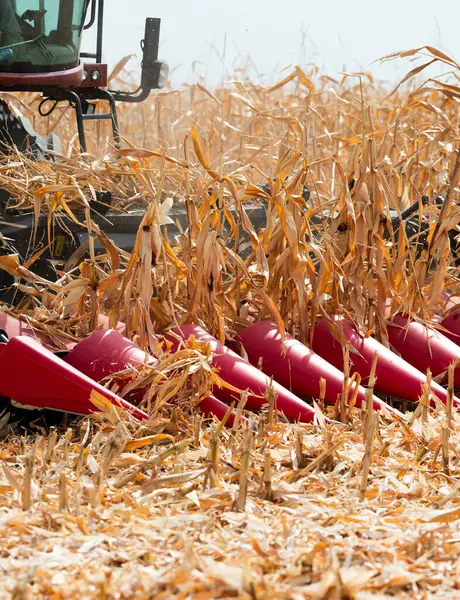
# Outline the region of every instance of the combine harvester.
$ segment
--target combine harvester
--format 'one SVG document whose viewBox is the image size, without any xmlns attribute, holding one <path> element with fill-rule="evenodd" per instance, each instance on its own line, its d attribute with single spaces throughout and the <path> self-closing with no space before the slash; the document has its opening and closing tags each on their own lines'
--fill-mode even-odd
<svg viewBox="0 0 460 600">
<path fill-rule="evenodd" d="M 371 338 L 362 337 L 349 321 L 337 318 L 317 323 L 312 350 L 288 334 L 283 339 L 278 329 L 269 322 L 256 323 L 239 333 L 248 358 L 244 359 L 196 325 L 184 325 L 168 334 L 168 339 L 175 349 L 192 337 L 208 344 L 212 352 L 212 363 L 228 387 L 217 387 L 198 404 L 203 412 L 233 424 L 236 412 L 229 412 L 229 405 L 238 403 L 245 391 L 246 409 L 259 410 L 268 404 L 270 397 L 276 397 L 276 408 L 292 421 L 314 422 L 320 415 L 307 401 L 320 398 L 329 406 L 341 399 L 358 408 L 366 402 L 366 391 L 358 382 L 367 383 L 374 353 L 378 352 L 376 392 L 417 402 L 421 395 L 428 367 L 434 375 L 442 375 L 452 361 L 460 359 L 460 315 L 458 311 L 441 322 L 450 339 L 398 315 L 389 329 L 390 341 L 398 355 Z M 38 111 L 45 117 L 61 102 L 68 103 L 75 111 L 79 142 L 83 153 L 87 150 L 85 121 L 109 120 L 115 148 L 121 147 L 116 102 L 143 102 L 153 90 L 165 86 L 168 74 L 168 64 L 158 60 L 160 19 L 147 19 L 143 43 L 142 75 L 139 89 L 132 93 L 108 90 L 107 65 L 102 63 L 104 0 L 2 0 L 0 4 L 0 92 L 34 92 L 43 95 Z M 65 351 L 58 350 L 50 337 L 5 313 L 0 313 L 0 394 L 24 406 L 57 410 L 79 414 L 88 414 L 98 409 L 90 399 L 101 396 L 114 405 L 126 409 L 136 420 L 148 419 L 148 415 L 137 407 L 148 389 L 139 389 L 122 399 L 123 385 L 117 395 L 100 383 L 127 369 L 149 369 L 158 359 L 146 353 L 115 330 L 99 329 L 78 344 L 62 340 Z M 0 144 L 14 147 L 38 160 L 53 160 L 53 153 L 59 154 L 59 141 L 52 135 L 44 138 L 35 133 L 27 120 L 12 113 L 6 102 L 0 100 Z M 130 251 L 142 216 L 110 214 L 110 222 L 100 216 L 111 208 L 111 195 L 101 190 L 92 206 L 94 220 L 120 248 Z M 0 192 L 3 215 L 1 233 L 14 241 L 20 253 L 28 247 L 34 226 L 33 216 L 9 212 L 9 194 Z M 49 258 L 57 258 L 64 262 L 85 239 L 86 232 L 68 221 L 65 231 L 56 223 L 55 235 L 60 255 L 43 254 L 35 267 L 40 274 L 51 279 Z M 83 31 L 96 27 L 96 50 L 93 54 L 80 52 Z M 344 377 L 343 348 L 339 339 L 347 340 L 356 351 L 351 353 L 352 381 Z M 11 303 L 14 299 L 10 278 L 4 272 L 2 302 Z M 37 224 L 37 243 L 46 238 L 47 219 L 45 214 Z M 447 391 L 440 385 L 432 382 L 432 393 L 442 402 L 447 402 Z M 395 411 L 374 395 L 373 408 L 386 413 Z M 105 112 L 96 112 L 103 101 L 108 107 Z M 402 217 L 412 219 L 412 208 Z M 460 375 L 457 370 L 455 382 L 460 387 Z"/>
</svg>

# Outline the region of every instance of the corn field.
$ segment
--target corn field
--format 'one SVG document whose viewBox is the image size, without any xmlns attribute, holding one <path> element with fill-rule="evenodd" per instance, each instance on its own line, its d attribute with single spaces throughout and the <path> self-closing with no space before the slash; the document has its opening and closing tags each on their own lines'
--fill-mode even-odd
<svg viewBox="0 0 460 600">
<path fill-rule="evenodd" d="M 125 391 L 149 388 L 142 401 L 151 418 L 142 424 L 95 396 L 98 414 L 54 427 L 38 419 L 22 430 L 6 411 L 1 418 L 0 468 L 0 598 L 246 598 L 383 600 L 391 598 L 452 599 L 460 593 L 458 480 L 460 421 L 456 412 L 420 404 L 416 411 L 391 415 L 350 407 L 343 425 L 320 420 L 316 425 L 290 424 L 271 405 L 261 414 L 247 413 L 251 425 L 226 425 L 199 415 L 195 408 L 214 386 L 227 384 L 210 363 L 210 349 L 194 339 L 176 354 L 162 336 L 173 327 L 194 322 L 225 343 L 233 344 L 243 327 L 270 318 L 280 329 L 311 346 L 314 324 L 327 314 L 349 317 L 363 335 L 374 336 L 388 347 L 387 322 L 400 311 L 428 324 L 460 301 L 460 281 L 448 233 L 459 224 L 460 65 L 437 49 L 427 46 L 382 59 L 418 61 L 398 87 L 392 91 L 366 73 L 346 74 L 340 80 L 299 66 L 285 71 L 276 86 L 265 88 L 240 73 L 213 91 L 200 84 L 159 92 L 140 106 L 122 105 L 118 111 L 124 148 L 116 151 L 105 125 L 89 129 L 89 153 L 80 155 L 71 111 L 63 106 L 46 119 L 36 118 L 37 97 L 3 95 L 10 105 L 30 118 L 36 130 L 57 132 L 63 142 L 62 155 L 53 163 L 35 162 L 15 152 L 0 160 L 0 187 L 9 191 L 17 208 L 48 216 L 48 245 L 53 245 L 53 223 L 66 217 L 84 224 L 90 235 L 88 253 L 74 256 L 69 270 L 58 264 L 56 282 L 34 274 L 34 263 L 45 249 L 31 243 L 29 256 L 18 257 L 13 248 L 0 259 L 0 266 L 14 276 L 22 298 L 16 308 L 2 307 L 56 340 L 81 340 L 98 326 L 101 316 L 157 359 L 155 366 L 119 374 L 110 384 L 120 387 L 120 379 L 130 380 Z M 114 211 L 142 210 L 143 215 L 132 253 L 120 250 L 91 218 L 91 203 L 97 191 L 111 191 Z M 397 236 L 390 219 L 415 203 L 430 223 L 422 249 L 401 230 Z M 452 71 L 448 77 L 424 79 L 424 68 L 442 63 Z M 178 209 L 186 212 L 188 225 L 175 236 L 167 236 Z M 265 223 L 256 227 L 251 216 L 256 207 L 265 207 Z M 122 86 L 130 77 L 121 64 L 112 75 Z M 336 417 L 334 406 L 323 411 Z"/>
</svg>

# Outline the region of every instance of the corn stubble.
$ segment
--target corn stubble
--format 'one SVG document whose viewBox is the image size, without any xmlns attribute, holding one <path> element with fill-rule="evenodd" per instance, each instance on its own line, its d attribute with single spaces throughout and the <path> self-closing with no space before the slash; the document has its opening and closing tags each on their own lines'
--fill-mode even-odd
<svg viewBox="0 0 460 600">
<path fill-rule="evenodd" d="M 150 104 L 121 110 L 120 121 L 129 141 L 118 153 L 108 146 L 103 127 L 93 131 L 91 155 L 77 155 L 68 112 L 51 117 L 46 124 L 65 139 L 66 156 L 54 164 L 38 164 L 16 154 L 0 165 L 0 186 L 10 190 L 18 206 L 49 215 L 49 244 L 53 244 L 53 222 L 64 214 L 84 223 L 106 250 L 72 257 L 57 283 L 43 280 L 32 273 L 38 248 L 21 264 L 16 256 L 0 257 L 0 266 L 14 274 L 25 296 L 16 312 L 52 337 L 79 340 L 94 328 L 99 314 L 107 315 L 112 325 L 124 320 L 128 337 L 157 354 L 157 364 L 113 377 L 107 384 L 120 390 L 122 378 L 129 378 L 124 394 L 147 388 L 142 401 L 152 418 L 140 425 L 96 395 L 92 399 L 101 412 L 71 429 L 39 430 L 37 435 L 6 436 L 0 447 L 0 492 L 2 549 L 0 559 L 0 598 L 256 598 L 317 599 L 454 598 L 460 587 L 458 488 L 460 424 L 456 411 L 430 406 L 428 388 L 418 410 L 410 418 L 374 413 L 371 400 L 359 410 L 344 404 L 346 393 L 330 414 L 342 416 L 347 425 L 302 425 L 286 423 L 269 393 L 266 412 L 230 429 L 203 419 L 192 410 L 214 385 L 227 385 L 210 365 L 209 347 L 191 339 L 176 355 L 157 336 L 172 326 L 194 320 L 224 342 L 252 320 L 270 318 L 308 344 L 316 318 L 330 313 L 350 316 L 361 330 L 387 343 L 386 318 L 401 309 L 425 321 L 443 311 L 447 298 L 460 293 L 458 276 L 449 251 L 448 230 L 458 223 L 458 64 L 434 48 L 427 47 L 400 54 L 425 61 L 408 74 L 409 89 L 397 88 L 392 95 L 367 74 L 345 75 L 342 81 L 297 68 L 269 89 L 238 75 L 232 83 L 211 92 L 201 83 L 179 92 L 160 92 Z M 114 191 L 116 211 L 142 206 L 145 212 L 131 255 L 119 250 L 92 221 L 88 205 L 96 190 Z M 401 211 L 424 195 L 447 197 L 441 212 L 432 202 L 423 212 L 430 215 L 429 241 L 419 258 L 407 237 L 383 239 L 390 208 Z M 434 61 L 448 64 L 455 74 L 447 80 L 434 79 L 416 88 L 411 79 Z M 174 207 L 180 204 L 187 213 L 189 227 L 172 240 L 166 236 Z M 266 222 L 256 230 L 250 219 L 253 204 L 266 204 Z M 332 221 L 315 227 L 309 219 L 329 209 Z M 301 192 L 304 184 L 312 192 L 307 206 Z M 24 96 L 13 102 L 34 103 L 34 98 Z M 235 410 L 244 413 L 245 396 Z M 269 193 L 257 186 L 269 182 Z"/>
</svg>

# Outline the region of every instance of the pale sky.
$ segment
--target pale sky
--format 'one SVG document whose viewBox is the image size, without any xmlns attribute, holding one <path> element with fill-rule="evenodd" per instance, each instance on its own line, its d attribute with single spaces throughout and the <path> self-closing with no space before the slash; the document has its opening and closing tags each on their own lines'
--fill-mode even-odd
<svg viewBox="0 0 460 600">
<path fill-rule="evenodd" d="M 106 0 L 105 33 L 104 47 L 105 59 L 112 65 L 124 56 L 136 52 L 140 57 L 139 42 L 143 35 L 145 17 L 160 17 L 162 21 L 161 48 L 160 57 L 167 60 L 174 72 L 171 79 L 174 86 L 196 80 L 200 74 L 206 75 L 208 85 L 217 84 L 223 74 L 231 74 L 235 65 L 240 65 L 250 56 L 258 72 L 275 79 L 283 67 L 298 63 L 303 66 L 311 62 L 318 64 L 332 77 L 343 71 L 371 70 L 380 79 L 395 80 L 405 74 L 413 66 L 407 61 L 399 61 L 385 67 L 369 66 L 373 61 L 390 52 L 425 45 L 434 45 L 460 61 L 460 0 L 336 0 L 207 0 Z M 192 66 L 194 61 L 199 62 L 194 71 Z M 302 30 L 305 34 L 302 49 Z"/>
</svg>

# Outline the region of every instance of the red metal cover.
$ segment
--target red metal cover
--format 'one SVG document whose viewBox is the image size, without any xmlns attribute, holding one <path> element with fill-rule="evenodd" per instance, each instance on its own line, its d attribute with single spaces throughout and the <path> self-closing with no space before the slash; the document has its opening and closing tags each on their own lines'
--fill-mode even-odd
<svg viewBox="0 0 460 600">
<path fill-rule="evenodd" d="M 27 336 L 38 340 L 51 349 L 51 348 L 55 347 L 50 337 L 49 337 L 41 331 L 33 327 L 27 323 L 16 318 L 4 312 L 0 312 L 0 330 L 4 331 L 7 335 L 8 339 L 19 336 Z"/>
<path fill-rule="evenodd" d="M 144 364 L 152 364 L 155 359 L 115 330 L 97 330 L 76 345 L 72 351 L 63 360 L 67 363 L 96 381 L 100 381 L 107 376 L 131 367 L 137 367 Z"/>
<path fill-rule="evenodd" d="M 455 343 L 460 344 L 460 307 L 450 313 L 442 319 L 441 324 L 447 331 L 442 332 L 450 339 Z"/>
<path fill-rule="evenodd" d="M 39 88 L 54 87 L 79 87 L 83 80 L 83 65 L 79 64 L 78 66 L 71 69 L 60 71 L 44 73 L 4 73 L 0 72 L 0 87 L 8 87 L 12 88 L 19 87 L 35 87 Z"/>
</svg>

